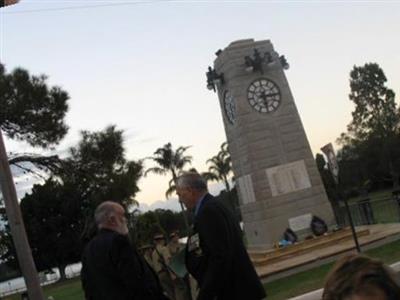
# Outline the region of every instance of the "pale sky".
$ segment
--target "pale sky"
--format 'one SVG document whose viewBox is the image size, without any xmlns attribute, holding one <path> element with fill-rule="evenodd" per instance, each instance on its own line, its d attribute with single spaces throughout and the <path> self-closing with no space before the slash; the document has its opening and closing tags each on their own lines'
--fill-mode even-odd
<svg viewBox="0 0 400 300">
<path fill-rule="evenodd" d="M 354 65 L 376 62 L 382 67 L 388 79 L 388 86 L 400 95 L 400 1 L 143 1 L 21 0 L 19 4 L 0 10 L 0 61 L 5 64 L 8 71 L 20 66 L 37 75 L 43 73 L 49 76 L 49 84 L 61 86 L 71 97 L 66 121 L 70 128 L 69 133 L 56 150 L 62 151 L 77 143 L 79 130 L 100 130 L 112 123 L 125 130 L 127 158 L 138 159 L 149 156 L 158 148 L 170 141 L 174 147 L 192 145 L 188 152 L 194 157 L 193 166 L 200 171 L 206 171 L 205 161 L 217 153 L 225 135 L 217 95 L 206 88 L 205 71 L 213 63 L 215 50 L 226 48 L 234 40 L 252 38 L 259 40 L 270 39 L 277 51 L 287 57 L 290 67 L 286 74 L 314 154 L 326 143 L 335 141 L 351 119 L 352 103 L 348 100 L 350 71 Z M 150 175 L 139 182 L 141 192 L 136 196 L 139 201 L 150 204 L 163 199 L 169 177 Z M 27 146 L 7 141 L 8 150 L 29 151 Z"/>
</svg>

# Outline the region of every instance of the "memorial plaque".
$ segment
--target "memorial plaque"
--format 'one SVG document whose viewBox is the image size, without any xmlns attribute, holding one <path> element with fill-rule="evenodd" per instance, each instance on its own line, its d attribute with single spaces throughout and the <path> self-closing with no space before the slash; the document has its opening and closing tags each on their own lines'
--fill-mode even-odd
<svg viewBox="0 0 400 300">
<path fill-rule="evenodd" d="M 291 229 L 294 231 L 299 231 L 305 229 L 310 228 L 310 224 L 312 219 L 312 214 L 306 214 L 291 218 L 288 220 L 290 229 Z"/>
<path fill-rule="evenodd" d="M 273 167 L 266 170 L 267 175 L 271 190 L 272 195 L 275 196 L 288 193 L 297 191 L 311 187 L 311 183 L 303 160 L 298 161 Z"/>
</svg>

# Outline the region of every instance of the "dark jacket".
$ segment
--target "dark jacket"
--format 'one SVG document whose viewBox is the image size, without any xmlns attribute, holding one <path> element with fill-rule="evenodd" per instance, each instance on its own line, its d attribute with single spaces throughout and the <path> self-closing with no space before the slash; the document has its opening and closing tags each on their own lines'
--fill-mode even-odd
<svg viewBox="0 0 400 300">
<path fill-rule="evenodd" d="M 188 271 L 193 275 L 198 282 L 200 289 L 198 299 L 203 300 L 217 299 L 220 300 L 233 300 L 238 299 L 255 300 L 264 298 L 266 294 L 257 274 L 251 262 L 242 240 L 242 236 L 240 227 L 231 213 L 223 204 L 216 200 L 208 193 L 204 199 L 195 219 L 193 232 L 189 238 L 186 248 L 186 263 Z"/>
<path fill-rule="evenodd" d="M 126 236 L 117 233 L 111 230 L 101 229 L 97 235 L 91 240 L 85 248 L 82 258 L 82 263 L 81 278 L 86 300 L 129 300 L 144 299 L 148 300 L 159 299 L 165 299 L 162 293 L 157 277 L 153 271 L 132 245 Z"/>
</svg>

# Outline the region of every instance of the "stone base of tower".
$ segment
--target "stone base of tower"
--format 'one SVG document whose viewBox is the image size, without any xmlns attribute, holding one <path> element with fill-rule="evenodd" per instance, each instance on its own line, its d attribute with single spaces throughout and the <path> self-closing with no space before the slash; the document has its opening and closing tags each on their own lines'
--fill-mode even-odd
<svg viewBox="0 0 400 300">
<path fill-rule="evenodd" d="M 330 204 L 326 197 L 325 191 L 319 187 L 314 187 L 303 191 L 284 195 L 277 197 L 271 198 L 266 201 L 258 201 L 241 206 L 244 230 L 246 235 L 247 242 L 247 246 L 252 249 L 268 249 L 281 240 L 286 229 L 292 227 L 300 239 L 312 233 L 307 220 L 314 215 L 324 220 L 329 228 L 336 224 L 333 212 Z"/>
</svg>

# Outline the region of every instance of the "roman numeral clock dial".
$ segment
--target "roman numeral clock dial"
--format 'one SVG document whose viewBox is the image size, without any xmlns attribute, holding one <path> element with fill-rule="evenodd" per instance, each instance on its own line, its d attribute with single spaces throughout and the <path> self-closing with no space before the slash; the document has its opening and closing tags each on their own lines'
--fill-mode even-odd
<svg viewBox="0 0 400 300">
<path fill-rule="evenodd" d="M 277 85 L 273 82 L 267 79 L 257 79 L 250 84 L 247 95 L 248 101 L 251 106 L 257 111 L 261 113 L 270 113 L 276 110 L 280 106 L 281 100 L 281 96 L 280 91 Z"/>
</svg>

